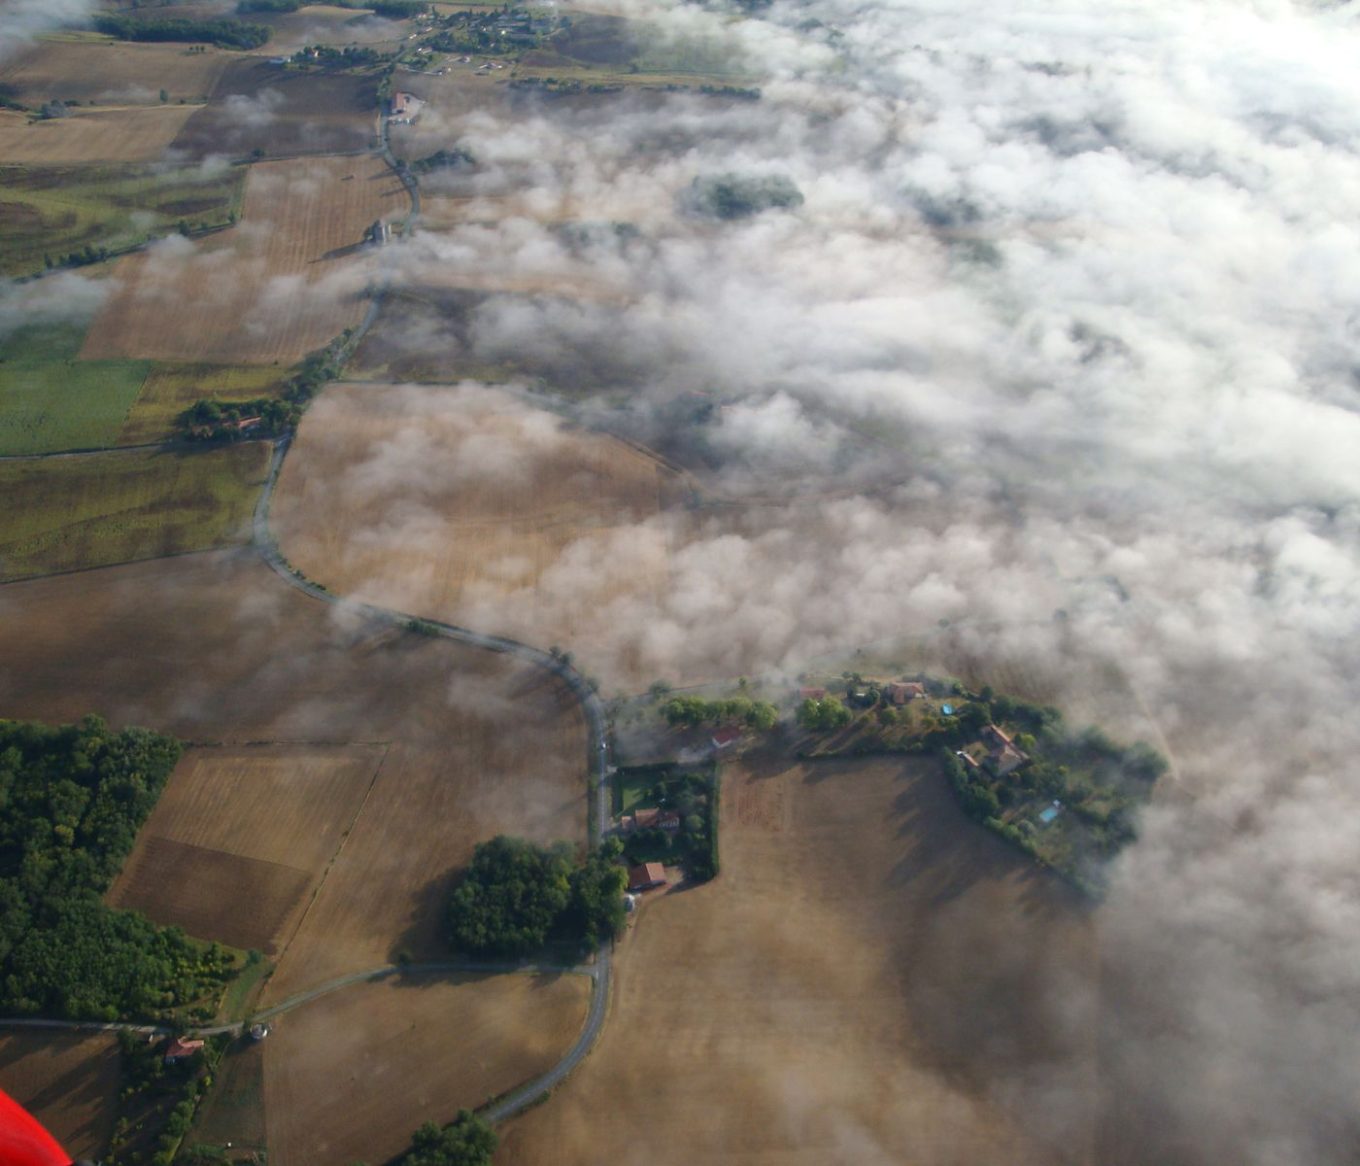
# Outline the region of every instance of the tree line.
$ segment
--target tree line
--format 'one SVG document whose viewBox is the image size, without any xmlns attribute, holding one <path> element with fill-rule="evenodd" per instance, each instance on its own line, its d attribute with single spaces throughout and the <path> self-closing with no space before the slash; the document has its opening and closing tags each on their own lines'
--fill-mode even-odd
<svg viewBox="0 0 1360 1166">
<path fill-rule="evenodd" d="M 714 727 L 740 725 L 759 731 L 766 731 L 774 727 L 778 719 L 778 710 L 773 704 L 744 697 L 737 697 L 719 700 L 709 700 L 696 696 L 673 697 L 662 706 L 661 713 L 669 725 L 676 727 Z"/>
<path fill-rule="evenodd" d="M 134 912 L 112 910 L 101 902 L 179 757 L 182 748 L 174 739 L 140 729 L 113 730 L 93 715 L 76 724 L 53 727 L 31 722 L 0 721 L 0 946 L 0 1010 L 19 1015 L 47 1015 L 67 1019 L 160 1018 L 220 987 L 231 974 L 232 957 L 217 945 L 197 945 L 176 928 L 159 928 Z"/>
<path fill-rule="evenodd" d="M 124 40 L 148 42 L 203 42 L 225 48 L 245 50 L 261 47 L 270 39 L 271 31 L 267 25 L 227 19 L 193 19 L 182 17 L 149 17 L 124 13 L 102 13 L 92 19 L 96 31 Z"/>
</svg>

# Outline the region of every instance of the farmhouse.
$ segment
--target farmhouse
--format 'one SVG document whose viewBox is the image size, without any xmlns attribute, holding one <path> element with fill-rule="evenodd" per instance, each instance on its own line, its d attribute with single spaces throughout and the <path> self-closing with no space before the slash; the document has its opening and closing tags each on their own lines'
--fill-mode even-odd
<svg viewBox="0 0 1360 1166">
<path fill-rule="evenodd" d="M 986 764 L 999 777 L 1005 776 L 1029 762 L 1028 755 L 1016 747 L 1009 735 L 993 723 L 982 729 L 981 737 L 983 742 L 988 748 Z"/>
<path fill-rule="evenodd" d="M 635 831 L 657 828 L 668 831 L 678 831 L 680 827 L 680 816 L 677 812 L 653 808 L 639 808 L 631 815 L 624 815 L 619 822 L 623 831 L 626 835 Z"/>
<path fill-rule="evenodd" d="M 629 871 L 628 891 L 634 893 L 665 885 L 667 881 L 663 865 L 659 863 L 649 863 L 633 867 Z"/>
<path fill-rule="evenodd" d="M 801 687 L 798 691 L 798 700 L 822 700 L 826 698 L 828 690 L 824 687 Z"/>
<path fill-rule="evenodd" d="M 204 1041 L 200 1039 L 188 1039 L 181 1037 L 177 1037 L 170 1042 L 164 1054 L 164 1062 L 169 1065 L 192 1056 L 198 1051 L 204 1047 Z"/>
<path fill-rule="evenodd" d="M 721 729 L 714 733 L 711 739 L 712 746 L 715 751 L 724 751 L 735 745 L 743 735 L 740 729 L 730 727 Z"/>
<path fill-rule="evenodd" d="M 407 92 L 398 92 L 391 97 L 389 116 L 392 124 L 399 125 L 411 124 L 418 118 L 423 102 L 412 94 Z"/>
<path fill-rule="evenodd" d="M 926 694 L 924 685 L 919 682 L 901 682 L 887 684 L 882 691 L 884 695 L 890 703 L 901 706 L 914 699 L 923 698 Z"/>
</svg>

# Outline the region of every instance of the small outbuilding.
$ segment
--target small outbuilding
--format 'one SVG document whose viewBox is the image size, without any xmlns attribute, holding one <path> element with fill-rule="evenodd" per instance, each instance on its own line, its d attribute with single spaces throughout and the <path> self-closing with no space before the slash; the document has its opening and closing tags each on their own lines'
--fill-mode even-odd
<svg viewBox="0 0 1360 1166">
<path fill-rule="evenodd" d="M 635 893 L 644 891 L 667 884 L 664 866 L 660 863 L 648 863 L 632 867 L 629 871 L 628 892 Z"/>
</svg>

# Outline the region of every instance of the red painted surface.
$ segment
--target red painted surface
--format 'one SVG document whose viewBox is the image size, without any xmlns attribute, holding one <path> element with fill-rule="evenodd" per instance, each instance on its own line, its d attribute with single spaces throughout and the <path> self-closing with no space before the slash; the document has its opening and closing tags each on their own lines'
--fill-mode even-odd
<svg viewBox="0 0 1360 1166">
<path fill-rule="evenodd" d="M 72 1160 L 51 1135 L 20 1105 L 0 1089 L 0 1163 L 4 1166 L 71 1166 Z"/>
</svg>

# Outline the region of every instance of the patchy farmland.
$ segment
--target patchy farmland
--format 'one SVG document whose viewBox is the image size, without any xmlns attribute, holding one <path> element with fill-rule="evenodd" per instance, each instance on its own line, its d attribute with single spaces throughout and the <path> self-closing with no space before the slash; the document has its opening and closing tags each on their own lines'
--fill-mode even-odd
<svg viewBox="0 0 1360 1166">
<path fill-rule="evenodd" d="M 386 1161 L 408 1146 L 411 1132 L 426 1120 L 451 1121 L 461 1107 L 474 1107 L 548 1070 L 569 1048 L 584 1024 L 589 990 L 587 977 L 567 974 L 476 976 L 409 974 L 339 991 L 279 1017 L 265 1048 L 264 1107 L 270 1162 L 278 1166 L 310 1166 L 316 1162 Z"/>
<path fill-rule="evenodd" d="M 55 325 L 23 327 L 0 340 L 0 455 L 15 456 L 75 449 L 97 449 L 113 445 L 134 399 L 138 396 L 150 366 L 141 360 L 83 361 L 76 359 L 85 335 L 79 326 Z"/>
<path fill-rule="evenodd" d="M 205 364 L 158 364 L 151 369 L 129 409 L 117 437 L 117 444 L 125 446 L 170 440 L 177 435 L 179 415 L 201 399 L 225 403 L 243 402 L 269 396 L 277 396 L 284 386 L 286 373 L 274 366 L 240 366 Z"/>
<path fill-rule="evenodd" d="M 64 721 L 98 710 L 112 722 L 148 724 L 192 741 L 273 742 L 250 755 L 289 758 L 310 741 L 386 743 L 386 756 L 368 798 L 266 987 L 268 1004 L 342 975 L 386 964 L 402 951 L 419 960 L 445 955 L 439 910 L 453 872 L 468 861 L 475 843 L 502 832 L 541 840 L 585 838 L 585 732 L 578 706 L 560 683 L 511 659 L 379 625 L 338 618 L 329 608 L 285 587 L 254 555 L 218 552 L 0 587 L 0 705 L 12 716 Z M 231 854 L 255 847 L 240 824 L 203 823 Z M 261 810 L 252 796 L 234 806 L 250 822 Z M 228 883 L 201 892 L 229 899 L 235 891 Z"/>
<path fill-rule="evenodd" d="M 612 437 L 572 428 L 556 416 L 493 390 L 468 385 L 460 388 L 332 387 L 310 410 L 282 473 L 272 518 L 282 549 L 296 567 L 332 589 L 406 611 L 444 618 L 538 643 L 571 643 L 593 609 L 618 594 L 653 596 L 666 585 L 669 531 L 658 515 L 682 493 L 681 477 L 649 455 Z"/>
<path fill-rule="evenodd" d="M 178 229 L 189 234 L 229 225 L 239 213 L 245 178 L 244 167 L 215 165 L 190 167 L 130 166 L 0 167 L 0 214 L 7 218 L 7 231 L 0 273 L 19 275 L 33 274 L 68 261 L 88 262 L 107 251 L 118 252 Z"/>
<path fill-rule="evenodd" d="M 243 158 L 258 150 L 265 156 L 339 153 L 365 150 L 374 144 L 378 106 L 376 74 L 318 74 L 290 71 L 263 58 L 236 56 L 220 78 L 207 105 L 195 110 L 172 142 L 176 151 L 193 159 L 222 154 Z"/>
<path fill-rule="evenodd" d="M 160 159 L 194 112 L 194 106 L 161 105 L 76 110 L 66 117 L 32 121 L 24 114 L 0 110 L 0 163 L 44 166 L 89 163 L 140 163 Z"/>
<path fill-rule="evenodd" d="M 107 897 L 111 906 L 138 910 L 159 924 L 179 926 L 188 933 L 277 957 L 355 821 L 373 784 L 386 749 L 381 745 L 282 745 L 191 749 L 180 762 Z"/>
<path fill-rule="evenodd" d="M 191 52 L 188 44 L 133 43 L 91 38 L 78 39 L 43 40 L 0 66 L 0 85 L 11 99 L 33 108 L 51 101 L 129 105 L 159 105 L 162 90 L 171 103 L 206 101 L 234 54 L 209 47 L 205 51 Z"/>
<path fill-rule="evenodd" d="M 365 296 L 378 252 L 361 244 L 363 233 L 374 220 L 403 218 L 409 205 L 400 182 L 377 157 L 292 160 L 252 165 L 247 181 L 242 222 L 235 228 L 199 242 L 171 238 L 143 252 L 122 257 L 113 270 L 120 286 L 94 319 L 81 354 L 84 359 L 145 358 L 172 361 L 242 364 L 292 363 L 360 321 L 368 304 Z"/>
<path fill-rule="evenodd" d="M 1071 894 L 963 817 L 931 764 L 912 761 L 835 762 L 811 767 L 771 755 L 726 770 L 723 793 L 723 873 L 716 883 L 646 903 L 618 958 L 614 1008 L 596 1053 L 553 1099 L 510 1124 L 497 1163 L 522 1164 L 644 1160 L 657 1166 L 698 1161 L 734 1163 L 910 1162 L 927 1166 L 975 1162 L 1091 1162 L 1096 1119 L 1096 959 L 1091 925 Z M 1060 1112 L 1046 1107 L 1055 1094 L 1067 1098 Z"/>
<path fill-rule="evenodd" d="M 247 541 L 253 505 L 266 476 L 270 452 L 268 443 L 253 442 L 221 448 L 188 452 L 138 450 L 0 462 L 0 496 L 5 497 L 7 519 L 0 531 L 0 581 L 179 554 Z"/>
<path fill-rule="evenodd" d="M 31 1111 L 70 1153 L 79 1159 L 95 1159 L 108 1144 L 115 1118 L 115 1107 L 122 1079 L 118 1047 L 112 1033 L 77 1033 L 28 1030 L 0 1033 L 0 1087 Z"/>
</svg>

